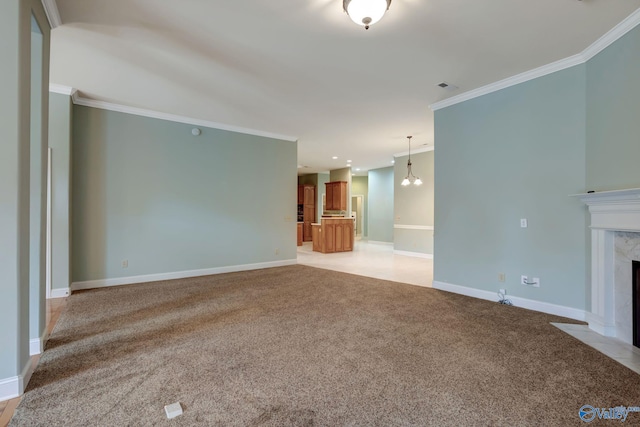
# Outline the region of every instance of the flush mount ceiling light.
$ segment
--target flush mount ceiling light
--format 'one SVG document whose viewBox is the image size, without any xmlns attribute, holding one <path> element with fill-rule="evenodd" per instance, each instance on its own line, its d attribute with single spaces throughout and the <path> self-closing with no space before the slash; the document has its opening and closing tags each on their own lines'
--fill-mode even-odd
<svg viewBox="0 0 640 427">
<path fill-rule="evenodd" d="M 422 184 L 422 182 L 420 178 L 413 175 L 412 170 L 412 166 L 410 154 L 410 145 L 412 136 L 407 136 L 409 143 L 409 154 L 407 166 L 407 175 L 403 180 L 401 183 L 402 186 L 407 186 L 413 183 L 414 185 L 418 186 Z"/>
<path fill-rule="evenodd" d="M 343 9 L 356 24 L 363 26 L 368 30 L 370 25 L 372 25 L 379 21 L 390 7 L 391 0 L 343 0 Z"/>
</svg>

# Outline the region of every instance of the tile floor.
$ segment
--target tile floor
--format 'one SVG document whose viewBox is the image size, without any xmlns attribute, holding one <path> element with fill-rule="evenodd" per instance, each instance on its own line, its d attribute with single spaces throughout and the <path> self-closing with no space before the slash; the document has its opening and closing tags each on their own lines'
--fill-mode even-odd
<svg viewBox="0 0 640 427">
<path fill-rule="evenodd" d="M 625 343 L 615 338 L 604 336 L 590 329 L 587 325 L 552 323 L 552 324 L 573 337 L 592 347 L 630 369 L 640 374 L 640 349 L 630 344 Z"/>
<path fill-rule="evenodd" d="M 328 254 L 312 251 L 312 242 L 306 242 L 298 248 L 297 255 L 298 263 L 305 265 L 387 280 L 428 287 L 432 287 L 433 265 L 433 260 L 422 258 L 393 254 L 393 245 L 374 243 L 356 239 L 353 251 Z"/>
<path fill-rule="evenodd" d="M 46 309 L 46 314 L 47 336 L 50 335 L 58 319 L 66 304 L 66 298 L 60 298 L 56 299 L 51 299 L 47 300 Z M 6 401 L 0 402 L 0 427 L 6 427 L 9 423 L 14 412 L 19 403 L 21 398 L 19 397 Z M 39 360 L 40 355 L 31 356 L 31 363 L 34 370 Z"/>
</svg>

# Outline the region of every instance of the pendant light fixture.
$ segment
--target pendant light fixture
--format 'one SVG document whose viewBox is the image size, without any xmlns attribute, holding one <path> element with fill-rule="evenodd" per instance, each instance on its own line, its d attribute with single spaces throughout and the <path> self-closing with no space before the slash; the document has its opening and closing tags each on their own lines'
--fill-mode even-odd
<svg viewBox="0 0 640 427">
<path fill-rule="evenodd" d="M 372 25 L 379 21 L 390 7 L 391 0 L 343 0 L 343 9 L 356 24 L 364 26 L 367 31 L 370 25 Z"/>
<path fill-rule="evenodd" d="M 422 180 L 418 177 L 414 176 L 412 172 L 412 166 L 410 154 L 410 148 L 411 140 L 412 136 L 407 136 L 409 144 L 409 154 L 407 166 L 407 175 L 400 184 L 403 186 L 407 186 L 413 183 L 413 184 L 417 186 L 422 185 Z"/>
</svg>

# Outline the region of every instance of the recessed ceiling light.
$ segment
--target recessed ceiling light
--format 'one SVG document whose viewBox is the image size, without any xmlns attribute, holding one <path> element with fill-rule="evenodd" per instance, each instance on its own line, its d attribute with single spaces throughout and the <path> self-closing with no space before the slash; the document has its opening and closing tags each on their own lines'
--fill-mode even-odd
<svg viewBox="0 0 640 427">
<path fill-rule="evenodd" d="M 361 169 L 360 168 L 356 168 L 356 171 L 360 171 Z"/>
<path fill-rule="evenodd" d="M 335 160 L 339 158 L 337 156 L 333 156 L 333 157 L 331 158 Z"/>
<path fill-rule="evenodd" d="M 394 164 L 395 162 L 395 160 L 392 160 L 391 163 Z"/>
<path fill-rule="evenodd" d="M 353 161 L 351 160 L 347 160 L 347 163 L 351 163 Z"/>
</svg>

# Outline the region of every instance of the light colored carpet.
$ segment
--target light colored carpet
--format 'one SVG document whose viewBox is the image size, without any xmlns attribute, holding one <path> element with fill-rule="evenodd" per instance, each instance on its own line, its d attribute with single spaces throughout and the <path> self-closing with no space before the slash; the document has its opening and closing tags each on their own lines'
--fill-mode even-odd
<svg viewBox="0 0 640 427">
<path fill-rule="evenodd" d="M 584 403 L 599 407 L 640 406 L 640 376 L 549 324 L 566 319 L 430 289 L 297 265 L 286 267 L 73 293 L 52 335 L 10 426 L 67 425 L 142 426 L 146 425 L 295 426 L 351 426 L 582 425 L 577 412 Z M 180 401 L 185 414 L 167 421 L 162 407 Z M 631 413 L 626 424 L 640 423 L 640 414 Z"/>
</svg>

